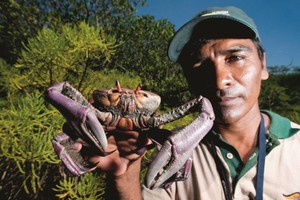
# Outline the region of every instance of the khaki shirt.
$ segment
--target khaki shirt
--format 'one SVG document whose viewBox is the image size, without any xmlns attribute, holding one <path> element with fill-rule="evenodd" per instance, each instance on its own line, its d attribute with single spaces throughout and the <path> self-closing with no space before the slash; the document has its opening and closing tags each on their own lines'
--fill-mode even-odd
<svg viewBox="0 0 300 200">
<path fill-rule="evenodd" d="M 271 120 L 270 127 L 266 136 L 266 147 L 267 155 L 265 159 L 265 166 L 263 196 L 264 200 L 271 200 L 300 199 L 300 126 L 274 113 L 265 111 L 270 116 Z M 179 200 L 191 200 L 195 199 L 200 200 L 221 200 L 225 199 L 223 190 L 215 162 L 211 154 L 206 145 L 201 142 L 193 152 L 193 164 L 189 178 L 184 181 L 179 181 L 172 184 L 170 188 L 166 189 L 161 188 L 150 190 L 143 186 L 143 196 L 145 200 L 153 200 L 157 199 L 166 200 L 170 199 Z M 223 163 L 225 167 L 229 181 L 232 186 L 231 190 L 234 200 L 240 200 L 255 199 L 256 193 L 257 153 L 257 148 L 250 157 L 246 164 L 239 165 L 239 158 L 233 147 L 226 149 L 226 145 L 216 146 L 218 155 Z M 220 138 L 223 144 L 227 143 Z"/>
</svg>

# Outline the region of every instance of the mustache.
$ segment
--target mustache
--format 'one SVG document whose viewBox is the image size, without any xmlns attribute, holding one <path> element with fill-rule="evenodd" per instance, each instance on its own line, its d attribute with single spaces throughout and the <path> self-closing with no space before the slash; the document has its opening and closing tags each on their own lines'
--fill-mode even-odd
<svg viewBox="0 0 300 200">
<path fill-rule="evenodd" d="M 215 96 L 218 98 L 231 97 L 235 97 L 240 96 L 241 92 L 241 91 L 237 89 L 227 88 L 229 89 L 224 89 L 215 91 Z"/>
</svg>

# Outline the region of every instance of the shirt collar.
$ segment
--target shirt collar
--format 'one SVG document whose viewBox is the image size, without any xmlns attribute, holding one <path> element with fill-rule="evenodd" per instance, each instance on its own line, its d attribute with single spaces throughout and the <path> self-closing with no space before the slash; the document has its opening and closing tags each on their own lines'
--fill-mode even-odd
<svg viewBox="0 0 300 200">
<path fill-rule="evenodd" d="M 270 125 L 268 132 L 272 135 L 273 135 L 279 139 L 282 139 L 290 137 L 300 130 L 297 128 L 292 128 L 291 126 L 291 122 L 290 120 L 275 113 L 270 111 L 264 110 L 261 111 L 266 114 L 270 117 L 271 122 Z"/>
</svg>

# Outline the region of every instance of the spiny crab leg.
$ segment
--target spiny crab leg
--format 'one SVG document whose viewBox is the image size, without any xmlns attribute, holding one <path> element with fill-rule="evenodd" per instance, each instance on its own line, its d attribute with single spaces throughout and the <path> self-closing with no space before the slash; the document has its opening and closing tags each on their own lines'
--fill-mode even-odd
<svg viewBox="0 0 300 200">
<path fill-rule="evenodd" d="M 152 161 L 147 173 L 146 180 L 146 187 L 153 189 L 159 187 L 164 186 L 165 183 L 172 182 L 172 180 L 168 180 L 175 174 L 186 164 L 189 165 L 182 170 L 188 170 L 183 172 L 184 176 L 189 173 L 190 167 L 190 158 L 192 151 L 209 131 L 212 127 L 214 118 L 213 109 L 210 103 L 205 97 L 200 97 L 188 104 L 193 104 L 199 100 L 201 107 L 200 113 L 198 117 L 190 124 L 185 127 L 178 132 L 173 133 L 164 143 L 153 161 Z M 186 107 L 190 107 L 189 105 L 185 105 Z M 160 120 L 164 121 L 167 119 L 162 119 Z M 184 113 L 179 113 L 180 116 Z M 172 114 L 173 117 L 177 115 Z"/>
</svg>

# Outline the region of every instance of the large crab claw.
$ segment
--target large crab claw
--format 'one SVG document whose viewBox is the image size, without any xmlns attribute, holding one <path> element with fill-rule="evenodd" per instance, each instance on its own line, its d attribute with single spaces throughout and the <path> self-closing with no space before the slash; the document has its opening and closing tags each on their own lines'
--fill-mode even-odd
<svg viewBox="0 0 300 200">
<path fill-rule="evenodd" d="M 63 133 L 55 137 L 52 141 L 55 151 L 60 158 L 68 169 L 74 176 L 78 176 L 89 171 L 88 164 L 79 164 L 78 160 L 83 160 L 80 154 L 72 153 L 71 147 L 75 140 L 79 138 L 85 142 L 92 147 L 96 147 L 97 153 L 101 155 L 105 155 L 105 151 L 104 151 L 107 147 L 107 140 L 105 132 L 102 126 L 98 120 L 94 109 L 92 105 L 74 88 L 67 82 L 63 82 L 52 86 L 45 92 L 45 99 L 58 109 L 65 118 L 68 124 L 68 128 L 72 130 L 67 133 L 73 135 L 67 135 Z"/>
<path fill-rule="evenodd" d="M 185 127 L 177 132 L 172 133 L 172 135 L 165 141 L 155 158 L 150 165 L 147 174 L 145 183 L 147 187 L 153 189 L 159 187 L 164 187 L 169 186 L 171 182 L 187 178 L 187 174 L 188 175 L 191 168 L 191 155 L 193 150 L 212 127 L 214 118 L 215 118 L 211 104 L 207 98 L 200 97 L 191 103 L 187 103 L 188 106 L 184 105 L 183 107 L 188 109 L 189 105 L 192 105 L 198 102 L 201 104 L 201 108 L 199 116 L 190 124 Z M 179 173 L 181 177 L 175 176 Z M 164 120 L 164 116 L 160 117 Z"/>
<path fill-rule="evenodd" d="M 53 146 L 56 153 L 57 154 L 64 165 L 73 176 L 79 176 L 91 171 L 95 168 L 95 164 L 90 163 L 84 160 L 83 156 L 80 153 L 73 149 L 73 144 L 76 142 L 70 138 L 67 134 L 63 133 L 56 135 L 52 141 Z"/>
</svg>

